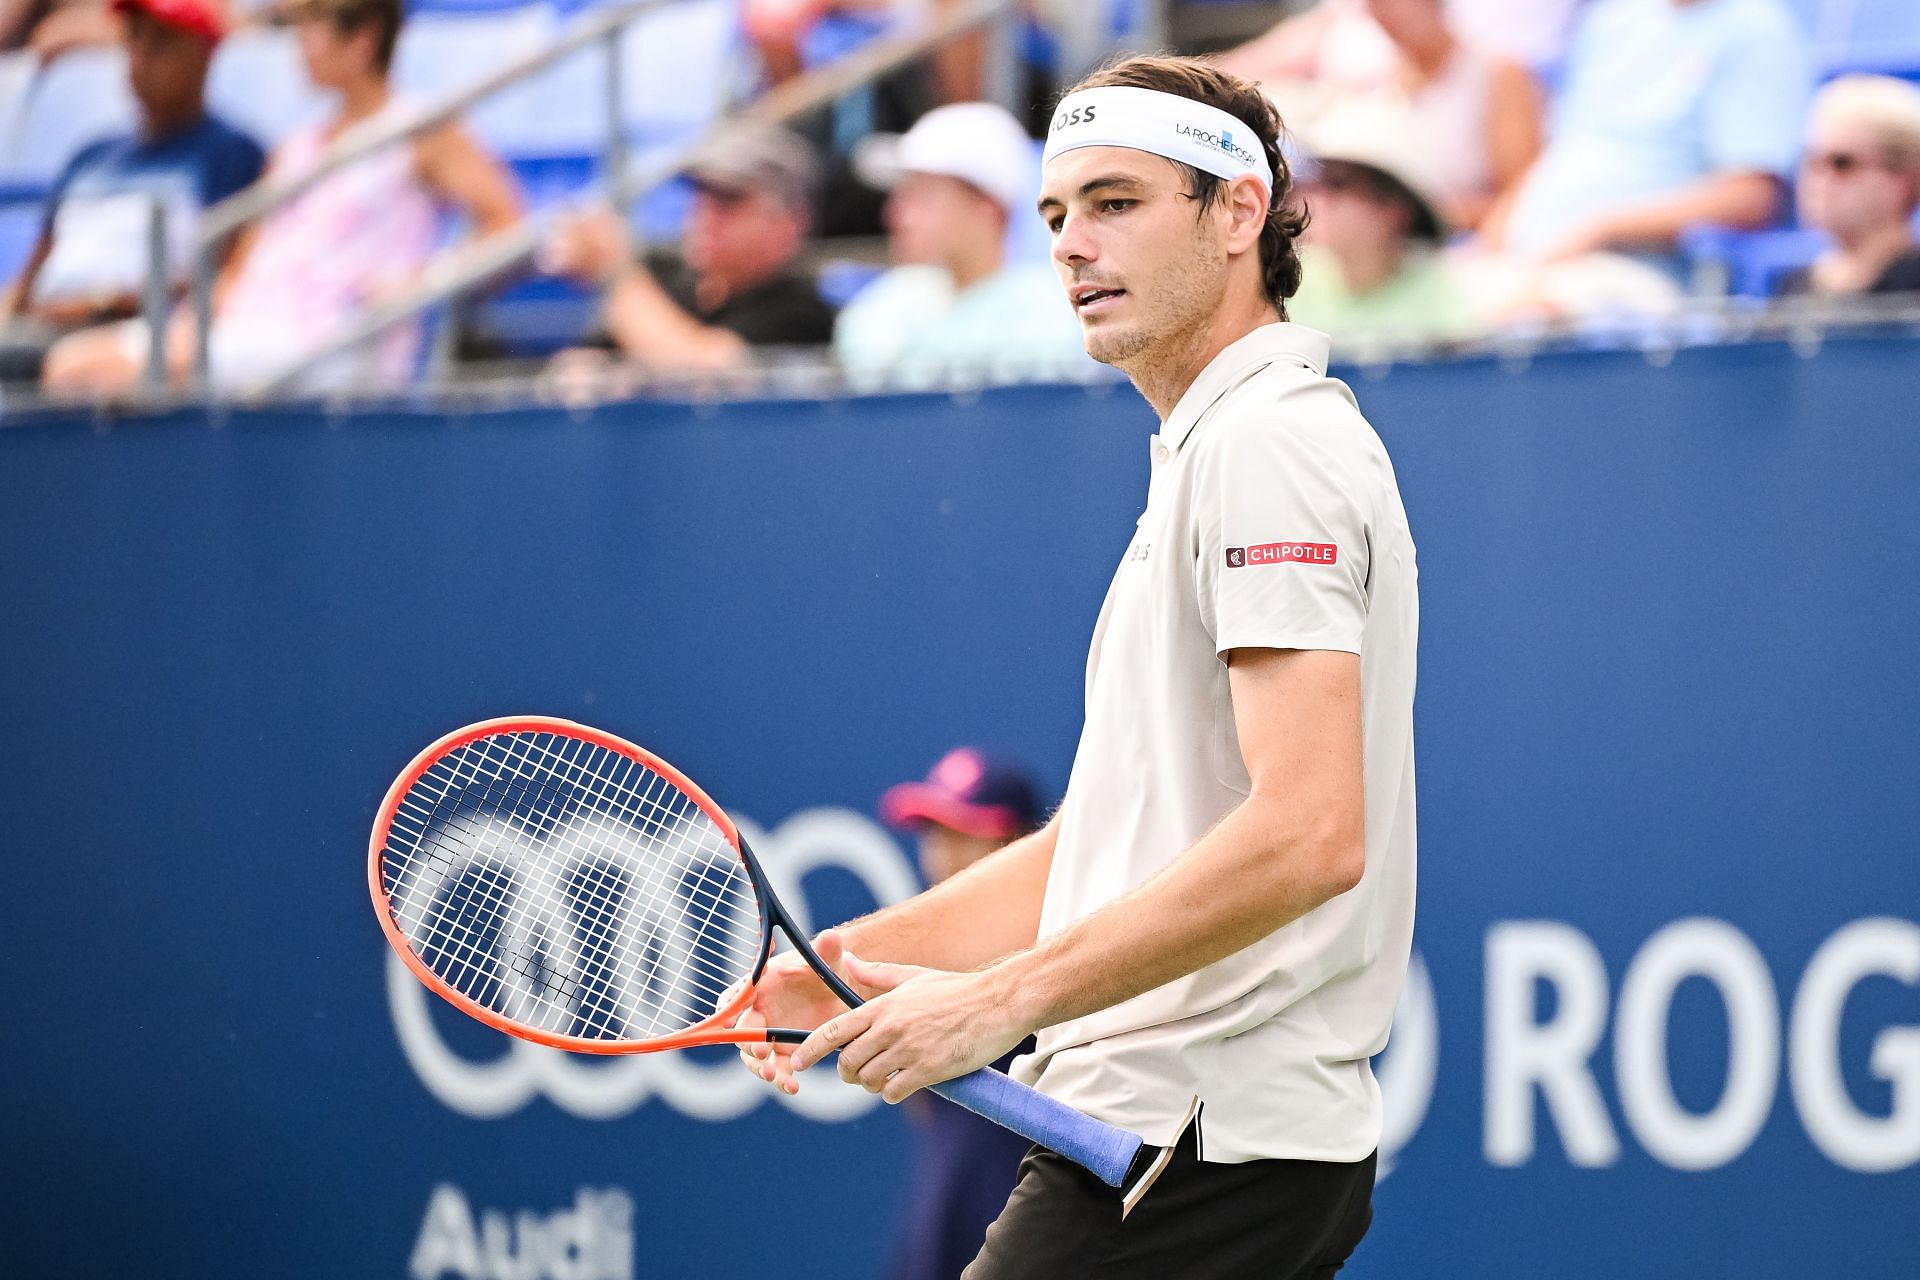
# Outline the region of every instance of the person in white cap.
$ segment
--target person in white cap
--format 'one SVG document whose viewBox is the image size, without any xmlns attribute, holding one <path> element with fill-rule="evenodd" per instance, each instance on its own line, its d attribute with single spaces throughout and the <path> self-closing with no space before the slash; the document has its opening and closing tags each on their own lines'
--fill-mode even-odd
<svg viewBox="0 0 1920 1280">
<path fill-rule="evenodd" d="M 1038 1042 L 1013 1073 L 1042 1092 L 1146 1139 L 1125 1194 L 1048 1150 L 1034 1149 L 965 1280 L 1318 1280 L 1337 1272 L 1368 1228 L 1383 1105 L 1368 1060 L 1383 1048 L 1409 960 L 1414 913 L 1415 822 L 1412 725 L 1418 607 L 1415 550 L 1389 458 L 1346 385 L 1326 375 L 1327 337 L 1285 321 L 1300 275 L 1288 169 L 1273 108 L 1256 87 L 1191 58 L 1134 58 L 1093 74 L 1058 104 L 1043 161 L 1040 210 L 1053 235 L 1053 263 L 1081 318 L 1088 352 L 1126 372 L 1160 419 L 1144 506 L 1096 624 L 1087 671 L 1085 722 L 1062 806 L 1045 827 L 920 895 L 820 936 L 819 951 L 871 999 L 848 1011 L 791 956 L 772 961 L 745 1022 L 816 1028 L 797 1048 L 744 1048 L 746 1065 L 780 1088 L 837 1050 L 839 1075 L 893 1101 L 991 1061 L 1031 1032 Z"/>
<path fill-rule="evenodd" d="M 993 103 L 969 102 L 935 108 L 902 135 L 870 138 L 856 154 L 856 171 L 874 185 L 892 190 L 885 211 L 893 267 L 854 297 L 835 321 L 834 351 L 844 368 L 859 381 L 891 379 L 910 383 L 953 376 L 996 380 L 1057 374 L 1085 363 L 1078 326 L 1045 262 L 1009 262 L 1007 252 L 1009 219 L 1032 206 L 1035 145 L 1011 113 Z"/>
</svg>

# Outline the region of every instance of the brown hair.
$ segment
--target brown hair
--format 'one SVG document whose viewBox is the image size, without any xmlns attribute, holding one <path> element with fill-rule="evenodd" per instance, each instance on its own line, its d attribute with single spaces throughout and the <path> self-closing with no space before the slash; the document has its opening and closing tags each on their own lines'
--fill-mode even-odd
<svg viewBox="0 0 1920 1280">
<path fill-rule="evenodd" d="M 1278 145 L 1283 126 L 1271 101 L 1254 85 L 1197 58 L 1166 56 L 1133 56 L 1094 71 L 1066 93 L 1097 87 L 1128 87 L 1160 91 L 1209 105 L 1228 113 L 1248 126 L 1258 137 L 1275 176 L 1267 217 L 1258 242 L 1265 292 L 1284 320 L 1286 313 L 1285 300 L 1296 294 L 1302 278 L 1297 243 L 1308 222 L 1306 210 L 1293 204 L 1290 168 Z M 1190 179 L 1198 209 L 1203 210 L 1224 199 L 1227 183 L 1222 178 L 1179 161 L 1173 161 Z"/>
<path fill-rule="evenodd" d="M 403 0 L 296 0 L 289 13 L 294 21 L 309 19 L 325 20 L 343 35 L 371 25 L 375 30 L 374 66 L 383 75 L 390 71 L 397 38 L 404 19 Z"/>
</svg>

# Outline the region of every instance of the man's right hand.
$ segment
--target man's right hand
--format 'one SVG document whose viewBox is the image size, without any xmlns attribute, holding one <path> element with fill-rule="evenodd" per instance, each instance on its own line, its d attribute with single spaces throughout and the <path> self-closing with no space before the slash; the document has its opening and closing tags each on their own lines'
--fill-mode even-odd
<svg viewBox="0 0 1920 1280">
<path fill-rule="evenodd" d="M 777 1027 L 811 1031 L 847 1007 L 826 986 L 796 951 L 789 950 L 772 957 L 754 993 L 754 998 L 734 1025 L 743 1028 Z M 790 1062 L 795 1046 L 762 1044 L 741 1044 L 740 1052 L 743 1062 L 752 1073 L 788 1094 L 798 1093 L 798 1081 Z M 814 948 L 827 966 L 840 973 L 843 946 L 841 936 L 831 928 L 814 939 Z"/>
</svg>

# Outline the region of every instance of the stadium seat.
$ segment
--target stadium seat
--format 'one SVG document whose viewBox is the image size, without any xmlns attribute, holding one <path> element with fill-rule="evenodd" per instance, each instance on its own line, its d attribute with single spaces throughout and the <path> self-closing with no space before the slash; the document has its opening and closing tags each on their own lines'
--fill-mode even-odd
<svg viewBox="0 0 1920 1280">
<path fill-rule="evenodd" d="M 1920 80 L 1920 7 L 1911 0 L 1827 0 L 1816 6 L 1802 2 L 1801 9 L 1816 9 L 1810 27 L 1818 72 L 1824 77 L 1853 72 L 1875 72 Z"/>
<path fill-rule="evenodd" d="M 731 103 L 741 82 L 744 42 L 734 0 L 684 0 L 632 22 L 620 42 L 622 117 L 629 139 L 643 145 L 683 141 L 696 135 Z M 605 138 L 607 67 L 603 48 L 585 48 L 537 78 L 533 95 L 538 107 L 529 132 L 512 140 L 511 151 L 520 154 L 600 154 Z"/>
<path fill-rule="evenodd" d="M 1689 229 L 1681 238 L 1682 252 L 1689 264 L 1699 292 L 1750 298 L 1772 297 L 1780 279 L 1792 270 L 1809 265 L 1828 243 L 1823 232 L 1805 228 L 1784 228 L 1759 231 L 1740 231 L 1718 225 L 1701 225 Z"/>
<path fill-rule="evenodd" d="M 0 179 L 12 184 L 51 182 L 79 149 L 106 136 L 133 132 L 137 122 L 137 110 L 127 82 L 126 54 L 123 49 L 94 47 L 68 52 L 40 69 L 29 88 L 16 133 L 0 167 Z"/>
<path fill-rule="evenodd" d="M 329 97 L 308 82 L 294 34 L 287 30 L 249 28 L 235 33 L 222 42 L 208 80 L 208 100 L 211 111 L 270 149 L 296 129 L 321 117 L 328 109 Z"/>
<path fill-rule="evenodd" d="M 36 201 L 0 205 L 0 280 L 12 280 L 18 275 L 40 232 L 44 216 L 40 204 Z"/>
<path fill-rule="evenodd" d="M 434 101 L 470 85 L 514 60 L 530 55 L 549 45 L 556 36 L 555 15 L 546 5 L 524 5 L 455 11 L 432 10 L 408 19 L 395 52 L 394 79 L 402 91 L 423 102 Z M 503 154 L 514 154 L 529 136 L 537 136 L 543 128 L 540 76 L 485 98 L 470 111 L 467 122 L 479 138 Z"/>
</svg>

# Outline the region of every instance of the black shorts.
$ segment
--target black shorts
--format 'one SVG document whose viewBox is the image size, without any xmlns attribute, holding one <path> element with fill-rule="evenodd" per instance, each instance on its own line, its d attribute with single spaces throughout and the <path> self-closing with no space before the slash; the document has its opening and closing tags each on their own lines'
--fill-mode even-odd
<svg viewBox="0 0 1920 1280">
<path fill-rule="evenodd" d="M 1164 1170 L 1124 1222 L 1120 1213 L 1120 1194 L 1065 1157 L 1037 1147 L 1021 1163 L 1017 1186 L 962 1280 L 1322 1280 L 1338 1271 L 1370 1226 L 1376 1157 L 1350 1164 L 1294 1160 L 1267 1160 L 1213 1165 L 1198 1160 L 1194 1130 L 1189 1127 Z"/>
</svg>

